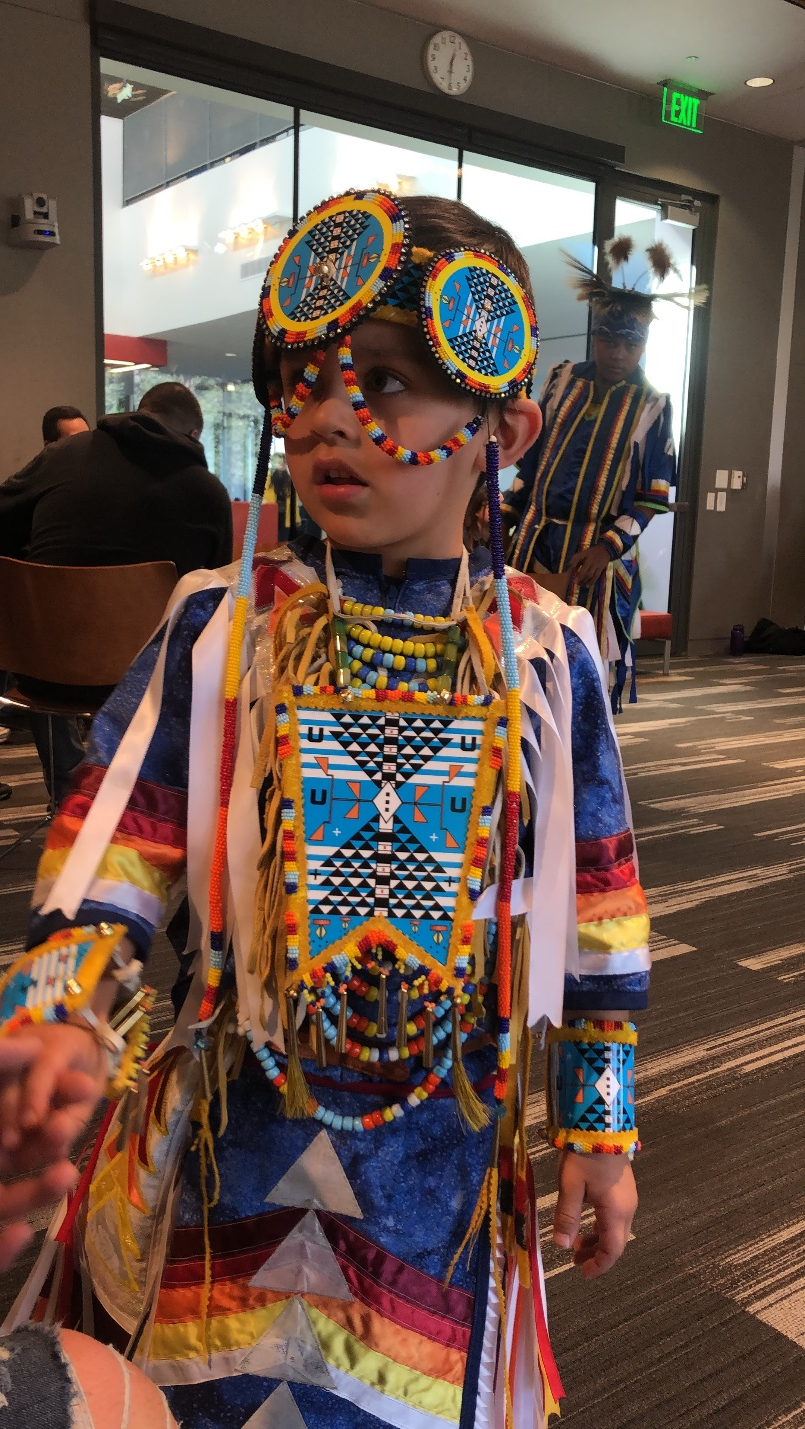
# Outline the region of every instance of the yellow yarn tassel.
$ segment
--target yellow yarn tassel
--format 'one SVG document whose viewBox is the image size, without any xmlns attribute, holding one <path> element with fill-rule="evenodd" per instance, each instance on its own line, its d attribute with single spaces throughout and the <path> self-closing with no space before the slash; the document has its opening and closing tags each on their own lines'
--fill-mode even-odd
<svg viewBox="0 0 805 1429">
<path fill-rule="evenodd" d="M 202 1346 L 205 1357 L 209 1363 L 210 1356 L 209 1335 L 209 1313 L 212 1279 L 212 1258 L 209 1231 L 209 1211 L 217 1205 L 220 1194 L 220 1177 L 215 1156 L 213 1135 L 210 1124 L 210 1110 L 211 1092 L 205 1054 L 201 1053 L 201 1064 L 204 1092 L 199 1101 L 199 1129 L 192 1148 L 198 1151 L 204 1247 L 204 1277 L 201 1319 L 202 1325 Z M 214 1195 L 209 1195 L 208 1180 L 211 1171 L 214 1181 Z"/>
<path fill-rule="evenodd" d="M 288 1118 L 301 1119 L 311 1116 L 312 1099 L 300 1060 L 296 1022 L 296 1001 L 292 992 L 286 992 L 286 1031 L 288 1064 L 285 1103 L 285 1111 Z"/>
<path fill-rule="evenodd" d="M 460 1021 L 461 1014 L 458 1006 L 454 1004 L 452 1008 L 452 1075 L 453 1087 L 458 1113 L 470 1130 L 477 1133 L 489 1124 L 491 1113 L 478 1096 L 470 1081 L 463 1063 Z"/>
<path fill-rule="evenodd" d="M 492 1272 L 499 1308 L 501 1325 L 499 1342 L 501 1363 L 500 1367 L 504 1385 L 505 1401 L 505 1429 L 514 1429 L 512 1392 L 509 1374 L 507 1347 L 507 1335 L 508 1317 L 506 1300 L 498 1258 L 498 1234 L 497 1211 L 499 1176 L 497 1167 L 495 1163 L 490 1169 L 489 1228 Z"/>
<path fill-rule="evenodd" d="M 500 1141 L 500 1121 L 495 1123 L 489 1165 L 484 1176 L 468 1229 L 457 1251 L 452 1260 L 443 1283 L 445 1288 L 450 1284 L 453 1273 L 466 1249 L 469 1263 L 484 1221 L 490 1213 L 490 1198 L 495 1192 L 491 1204 L 493 1211 L 496 1211 L 498 1192 L 498 1178 L 497 1165 Z"/>
</svg>

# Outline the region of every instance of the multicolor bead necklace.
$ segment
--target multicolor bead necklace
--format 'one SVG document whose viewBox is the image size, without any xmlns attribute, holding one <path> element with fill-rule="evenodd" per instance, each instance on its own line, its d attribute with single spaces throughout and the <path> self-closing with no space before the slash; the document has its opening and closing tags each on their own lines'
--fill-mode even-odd
<svg viewBox="0 0 805 1429">
<path fill-rule="evenodd" d="M 420 692 L 450 692 L 453 687 L 458 660 L 465 643 L 458 626 L 454 624 L 444 627 L 444 638 L 438 642 L 412 638 L 426 633 L 421 622 L 417 625 L 413 615 L 410 627 L 402 627 L 396 635 L 385 634 L 379 629 L 357 622 L 349 625 L 339 614 L 332 617 L 333 644 L 336 657 L 336 679 L 339 688 L 373 688 Z"/>
</svg>

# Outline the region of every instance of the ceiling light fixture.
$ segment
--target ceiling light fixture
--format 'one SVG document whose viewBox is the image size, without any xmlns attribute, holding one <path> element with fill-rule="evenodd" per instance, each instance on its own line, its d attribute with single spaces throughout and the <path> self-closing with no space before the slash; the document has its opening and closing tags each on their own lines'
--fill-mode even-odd
<svg viewBox="0 0 805 1429">
<path fill-rule="evenodd" d="M 225 358 L 236 358 L 237 354 L 233 352 L 225 352 L 224 355 Z"/>
<path fill-rule="evenodd" d="M 774 79 L 769 77 L 755 77 L 746 80 L 745 83 L 746 87 L 755 88 L 761 88 L 768 87 L 774 84 Z"/>
<path fill-rule="evenodd" d="M 257 244 L 264 239 L 270 239 L 278 236 L 286 225 L 284 220 L 277 222 L 270 217 L 260 217 L 241 222 L 235 223 L 218 234 L 218 241 L 213 249 L 217 253 L 224 253 L 238 247 Z"/>
<path fill-rule="evenodd" d="M 140 266 L 145 273 L 153 275 L 173 270 L 179 267 L 187 267 L 194 261 L 197 255 L 197 249 L 180 245 L 175 248 L 162 253 L 150 256 L 141 261 Z"/>
<path fill-rule="evenodd" d="M 104 366 L 108 366 L 115 371 L 132 371 L 150 369 L 154 364 L 146 362 L 137 363 L 120 359 L 116 359 L 104 358 Z"/>
</svg>

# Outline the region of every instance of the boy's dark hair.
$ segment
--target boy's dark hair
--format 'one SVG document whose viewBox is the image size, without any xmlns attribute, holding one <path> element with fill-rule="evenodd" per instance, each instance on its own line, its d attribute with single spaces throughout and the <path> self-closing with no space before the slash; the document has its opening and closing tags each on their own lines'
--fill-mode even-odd
<svg viewBox="0 0 805 1429">
<path fill-rule="evenodd" d="M 77 407 L 69 405 L 54 406 L 46 412 L 42 419 L 42 433 L 43 443 L 47 445 L 59 440 L 58 423 L 63 420 L 73 420 L 80 419 L 86 422 L 85 416 Z"/>
<path fill-rule="evenodd" d="M 400 204 L 409 217 L 413 246 L 429 249 L 435 253 L 456 248 L 482 249 L 501 260 L 511 271 L 534 304 L 534 299 L 529 268 L 523 255 L 506 230 L 482 217 L 466 205 L 457 201 L 429 195 L 405 197 Z"/>
<path fill-rule="evenodd" d="M 148 390 L 141 399 L 137 410 L 148 413 L 179 434 L 188 435 L 193 432 L 201 433 L 204 424 L 202 410 L 194 393 L 181 382 L 165 382 L 156 385 Z"/>
</svg>

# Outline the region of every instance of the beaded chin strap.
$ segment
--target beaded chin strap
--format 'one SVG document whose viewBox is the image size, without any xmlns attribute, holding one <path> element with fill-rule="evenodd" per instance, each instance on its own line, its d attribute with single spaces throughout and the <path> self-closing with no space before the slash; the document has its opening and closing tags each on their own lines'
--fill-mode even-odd
<svg viewBox="0 0 805 1429">
<path fill-rule="evenodd" d="M 393 460 L 415 467 L 443 462 L 475 438 L 486 420 L 480 412 L 457 434 L 432 451 L 413 451 L 392 440 L 376 422 L 361 390 L 352 359 L 351 333 L 360 321 L 372 315 L 419 324 L 438 364 L 455 383 L 484 402 L 519 395 L 529 384 L 538 353 L 538 330 L 532 305 L 513 274 L 494 256 L 479 250 L 452 250 L 436 256 L 420 249 L 411 254 L 407 215 L 389 194 L 355 190 L 320 204 L 287 235 L 268 271 L 262 295 L 254 349 L 254 388 L 261 403 L 269 396 L 242 555 L 226 673 L 219 812 L 210 886 L 210 966 L 199 1018 L 202 1025 L 214 1014 L 224 961 L 224 877 L 227 817 L 234 766 L 240 659 L 259 514 L 265 488 L 272 435 L 283 436 L 292 428 L 317 380 L 329 346 L 337 342 L 339 364 L 353 411 L 375 445 Z M 493 575 L 501 636 L 508 723 L 504 834 L 497 903 L 499 1043 L 495 1097 L 498 1116 L 504 1116 L 509 1072 L 512 962 L 511 898 L 520 814 L 520 690 L 513 624 L 505 568 L 498 479 L 498 439 L 489 433 L 486 445 L 486 471 Z M 275 376 L 279 351 L 311 351 L 302 377 L 286 407 Z M 470 593 L 465 552 L 455 591 L 453 617 L 458 618 Z M 328 584 L 335 612 L 340 611 L 340 598 L 328 546 Z M 274 349 L 274 377 L 266 370 L 266 345 Z M 196 1042 L 203 1048 L 206 1042 L 203 1025 Z"/>
</svg>

